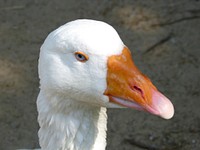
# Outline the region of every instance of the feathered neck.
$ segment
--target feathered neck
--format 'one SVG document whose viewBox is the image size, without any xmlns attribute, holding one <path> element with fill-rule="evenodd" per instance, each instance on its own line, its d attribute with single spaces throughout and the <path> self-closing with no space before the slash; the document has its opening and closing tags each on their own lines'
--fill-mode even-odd
<svg viewBox="0 0 200 150">
<path fill-rule="evenodd" d="M 87 104 L 61 97 L 57 95 L 49 94 L 41 90 L 37 100 L 37 106 L 39 115 L 38 120 L 40 127 L 38 135 L 39 135 L 39 140 L 42 150 L 101 150 L 105 150 L 106 144 L 107 117 L 106 112 L 106 108 L 100 107 L 91 106 Z"/>
</svg>

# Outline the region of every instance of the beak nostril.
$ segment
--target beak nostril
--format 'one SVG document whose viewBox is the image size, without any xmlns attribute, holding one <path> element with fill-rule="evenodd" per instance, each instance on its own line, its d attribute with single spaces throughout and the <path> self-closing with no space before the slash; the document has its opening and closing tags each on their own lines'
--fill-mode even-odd
<svg viewBox="0 0 200 150">
<path fill-rule="evenodd" d="M 138 92 L 139 94 L 140 92 L 140 94 L 144 99 L 144 94 L 142 90 L 142 89 L 135 85 L 130 87 L 132 88 L 131 89 Z"/>
</svg>

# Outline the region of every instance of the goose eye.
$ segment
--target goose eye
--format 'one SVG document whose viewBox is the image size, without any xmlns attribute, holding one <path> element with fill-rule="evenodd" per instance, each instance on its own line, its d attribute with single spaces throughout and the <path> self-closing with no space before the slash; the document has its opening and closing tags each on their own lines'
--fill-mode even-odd
<svg viewBox="0 0 200 150">
<path fill-rule="evenodd" d="M 86 62 L 89 58 L 85 53 L 81 52 L 75 52 L 75 57 L 78 61 L 82 62 Z"/>
</svg>

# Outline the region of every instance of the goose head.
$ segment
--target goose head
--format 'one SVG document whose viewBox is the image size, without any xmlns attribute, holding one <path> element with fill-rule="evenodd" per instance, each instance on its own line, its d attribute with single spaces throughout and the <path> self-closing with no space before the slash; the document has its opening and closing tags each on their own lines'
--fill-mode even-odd
<svg viewBox="0 0 200 150">
<path fill-rule="evenodd" d="M 146 111 L 163 118 L 168 119 L 172 117 L 174 113 L 174 109 L 172 103 L 162 94 L 157 90 L 148 77 L 141 73 L 134 63 L 132 59 L 130 50 L 123 43 L 115 29 L 106 23 L 92 20 L 80 19 L 65 24 L 49 34 L 41 48 L 39 63 L 39 74 L 41 89 L 50 93 L 54 93 L 70 99 L 75 102 L 80 102 L 89 105 L 93 105 L 103 107 L 109 107 L 113 108 L 120 107 L 126 107 Z M 64 99 L 61 105 L 65 105 Z"/>
</svg>

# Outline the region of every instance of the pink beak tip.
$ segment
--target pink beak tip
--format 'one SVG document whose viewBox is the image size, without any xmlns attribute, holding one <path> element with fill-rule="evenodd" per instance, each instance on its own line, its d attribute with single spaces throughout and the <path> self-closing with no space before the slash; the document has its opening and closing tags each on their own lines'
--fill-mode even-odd
<svg viewBox="0 0 200 150">
<path fill-rule="evenodd" d="M 174 107 L 170 100 L 162 94 L 159 92 L 154 90 L 153 93 L 152 98 L 152 102 L 153 100 L 152 106 L 151 106 L 154 111 L 158 113 L 155 114 L 165 119 L 171 119 L 173 117 L 174 113 Z"/>
</svg>

